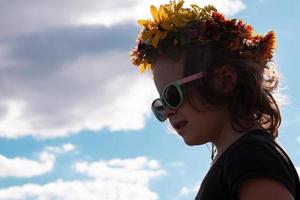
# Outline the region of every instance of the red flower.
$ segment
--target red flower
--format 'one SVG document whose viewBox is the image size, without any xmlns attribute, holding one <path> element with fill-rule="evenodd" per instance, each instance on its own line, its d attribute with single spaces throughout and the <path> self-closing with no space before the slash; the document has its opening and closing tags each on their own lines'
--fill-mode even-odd
<svg viewBox="0 0 300 200">
<path fill-rule="evenodd" d="M 204 39 L 208 39 L 217 40 L 220 38 L 221 34 L 222 34 L 220 29 L 221 29 L 220 25 L 216 23 L 215 23 L 212 21 L 207 21 L 205 25 Z"/>
<path fill-rule="evenodd" d="M 215 11 L 213 12 L 212 13 L 212 18 L 217 21 L 222 22 L 224 22 L 225 19 L 223 14 L 216 11 Z"/>
</svg>

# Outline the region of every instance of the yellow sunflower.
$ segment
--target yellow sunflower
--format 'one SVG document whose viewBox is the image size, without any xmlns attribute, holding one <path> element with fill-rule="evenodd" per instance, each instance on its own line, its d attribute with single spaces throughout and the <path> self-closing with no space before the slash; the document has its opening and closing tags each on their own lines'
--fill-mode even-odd
<svg viewBox="0 0 300 200">
<path fill-rule="evenodd" d="M 143 30 L 142 36 L 143 40 L 145 40 L 152 39 L 151 43 L 156 49 L 157 47 L 160 39 L 164 39 L 167 35 L 169 31 L 173 30 L 177 27 L 181 27 L 183 26 L 190 20 L 191 16 L 187 11 L 182 9 L 182 8 L 184 1 L 180 0 L 177 4 L 176 1 L 171 2 L 171 4 L 160 5 L 159 9 L 158 10 L 155 6 L 151 5 L 150 9 L 152 17 L 153 17 L 153 22 L 151 19 L 147 20 L 138 20 L 138 24 L 144 27 L 144 32 Z"/>
</svg>

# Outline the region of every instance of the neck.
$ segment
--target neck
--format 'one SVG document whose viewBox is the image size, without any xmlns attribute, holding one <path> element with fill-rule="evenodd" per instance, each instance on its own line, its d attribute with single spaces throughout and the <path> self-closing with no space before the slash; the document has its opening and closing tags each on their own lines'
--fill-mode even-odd
<svg viewBox="0 0 300 200">
<path fill-rule="evenodd" d="M 251 130 L 255 129 L 259 129 L 261 127 L 257 125 L 259 124 L 254 124 L 253 126 L 246 130 L 241 132 L 238 132 L 233 129 L 231 125 L 231 123 L 226 123 L 223 129 L 215 140 L 211 142 L 216 146 L 217 152 L 217 154 L 214 159 L 212 164 L 215 163 L 215 162 L 226 149 L 237 140 L 242 136 Z"/>
</svg>

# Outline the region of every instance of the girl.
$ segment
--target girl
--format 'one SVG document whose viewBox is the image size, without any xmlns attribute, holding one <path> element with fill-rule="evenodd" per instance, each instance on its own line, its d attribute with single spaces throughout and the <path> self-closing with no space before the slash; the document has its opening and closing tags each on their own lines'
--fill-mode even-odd
<svg viewBox="0 0 300 200">
<path fill-rule="evenodd" d="M 272 30 L 263 36 L 255 34 L 251 26 L 246 24 L 242 20 L 232 19 L 227 19 L 214 7 L 209 5 L 202 8 L 196 5 L 191 5 L 191 8 L 183 8 L 183 1 L 170 1 L 170 4 L 161 5 L 159 9 L 151 5 L 151 12 L 154 20 L 137 20 L 143 28 L 137 39 L 137 46 L 131 52 L 131 60 L 133 64 L 139 66 L 142 73 L 147 69 L 153 72 L 154 83 L 160 96 L 152 102 L 152 110 L 158 120 L 162 122 L 168 119 L 187 145 L 199 145 L 211 142 L 213 146 L 212 155 L 212 164 L 199 189 L 196 199 L 205 200 L 235 199 L 246 200 L 300 200 L 300 187 L 299 178 L 292 162 L 284 150 L 277 142 L 278 130 L 281 121 L 280 110 L 272 94 L 278 83 L 278 77 L 275 64 L 272 63 L 273 51 L 275 47 L 275 34 Z"/>
</svg>

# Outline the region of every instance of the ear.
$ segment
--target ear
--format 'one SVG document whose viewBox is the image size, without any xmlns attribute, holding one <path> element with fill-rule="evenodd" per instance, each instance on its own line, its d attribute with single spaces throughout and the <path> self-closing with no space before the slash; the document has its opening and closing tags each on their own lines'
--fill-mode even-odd
<svg viewBox="0 0 300 200">
<path fill-rule="evenodd" d="M 229 95 L 232 93 L 235 87 L 237 80 L 237 74 L 235 69 L 230 65 L 224 65 L 216 69 L 215 70 L 214 75 L 215 73 L 214 83 L 215 89 L 221 93 Z"/>
</svg>

